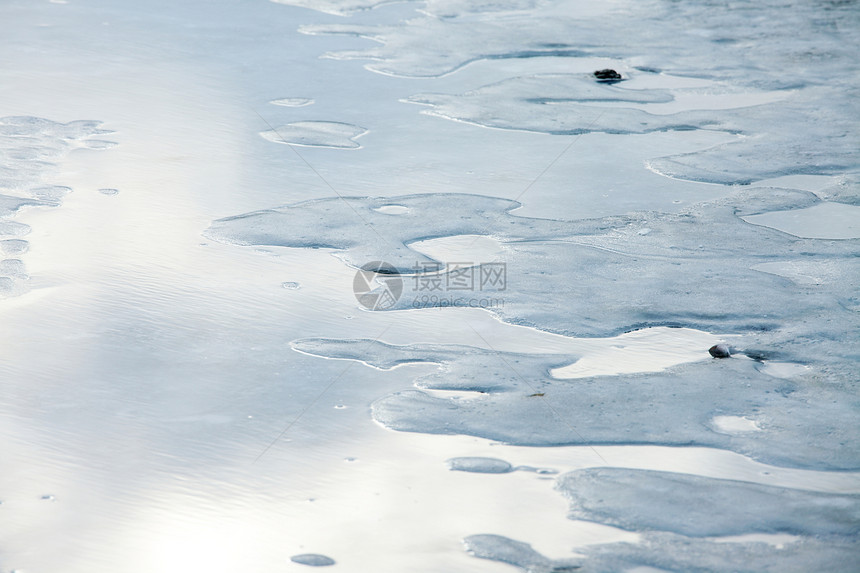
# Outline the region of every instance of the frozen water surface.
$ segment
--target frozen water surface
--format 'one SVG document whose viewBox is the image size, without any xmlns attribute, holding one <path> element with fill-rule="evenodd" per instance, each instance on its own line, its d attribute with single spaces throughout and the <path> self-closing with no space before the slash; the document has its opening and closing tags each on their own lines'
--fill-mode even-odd
<svg viewBox="0 0 860 573">
<path fill-rule="evenodd" d="M 612 468 L 595 468 L 568 473 L 559 479 L 558 487 L 571 502 L 571 518 L 599 522 L 630 530 L 649 530 L 668 531 L 694 537 L 718 537 L 751 533 L 787 533 L 799 536 L 836 536 L 855 537 L 860 526 L 860 497 L 853 495 L 833 495 L 672 473 Z M 702 496 L 701 491 L 709 491 L 710 495 Z"/>
<path fill-rule="evenodd" d="M 341 149 L 355 149 L 361 147 L 354 139 L 366 133 L 364 128 L 357 126 L 338 122 L 316 121 L 307 121 L 288 124 L 274 129 L 260 133 L 265 139 L 278 143 L 315 147 L 325 147 Z"/>
<path fill-rule="evenodd" d="M 514 0 L 155 2 L 88 2 L 5 3 L 1 8 L 0 100 L 0 570 L 68 573 L 303 570 L 333 562 L 338 571 L 612 571 L 857 571 L 859 333 L 857 44 L 860 14 L 852 2 L 577 1 Z M 365 310 L 354 294 L 356 269 L 381 259 L 402 274 L 376 276 L 371 287 L 382 293 L 400 280 L 400 296 L 385 313 Z M 707 349 L 718 342 L 734 349 L 731 359 L 713 359 Z M 616 69 L 622 82 L 597 82 L 594 70 Z"/>
<path fill-rule="evenodd" d="M 270 103 L 274 105 L 288 107 L 302 107 L 314 104 L 314 100 L 309 98 L 295 98 L 284 98 L 273 100 Z"/>
</svg>

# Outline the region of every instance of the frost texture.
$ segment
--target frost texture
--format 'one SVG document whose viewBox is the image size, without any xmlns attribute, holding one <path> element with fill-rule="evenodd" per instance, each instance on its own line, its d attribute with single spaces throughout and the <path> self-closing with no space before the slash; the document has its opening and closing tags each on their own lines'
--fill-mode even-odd
<svg viewBox="0 0 860 573">
<path fill-rule="evenodd" d="M 41 118 L 25 116 L 0 118 L 0 255 L 13 257 L 25 253 L 29 247 L 25 240 L 11 238 L 25 236 L 31 230 L 27 225 L 10 220 L 22 207 L 41 206 L 58 206 L 63 196 L 72 190 L 67 187 L 59 186 L 39 186 L 40 182 L 52 173 L 65 154 L 76 147 L 107 148 L 114 143 L 89 139 L 92 135 L 100 135 L 112 132 L 98 129 L 99 121 L 75 121 L 64 124 Z M 22 294 L 27 291 L 26 282 L 28 276 L 23 263 L 19 258 L 0 260 L 0 298 Z"/>
<path fill-rule="evenodd" d="M 822 536 L 833 535 L 856 536 L 860 531 L 860 496 L 818 493 L 742 482 L 666 472 L 613 468 L 591 468 L 568 473 L 560 478 L 558 487 L 571 501 L 570 518 L 596 522 L 629 530 L 662 530 L 693 537 L 727 536 L 751 533 L 786 533 L 794 535 Z"/>
</svg>

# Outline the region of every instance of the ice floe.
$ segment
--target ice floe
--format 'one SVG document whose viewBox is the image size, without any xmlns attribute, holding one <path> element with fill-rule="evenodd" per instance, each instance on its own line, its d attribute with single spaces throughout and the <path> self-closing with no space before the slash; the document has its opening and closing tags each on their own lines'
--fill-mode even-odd
<svg viewBox="0 0 860 573">
<path fill-rule="evenodd" d="M 827 385 L 779 379 L 760 372 L 758 362 L 746 358 L 685 364 L 662 373 L 584 378 L 561 384 L 547 374 L 553 367 L 571 360 L 572 356 L 507 353 L 462 346 L 426 345 L 394 346 L 367 340 L 343 340 L 307 339 L 293 342 L 294 349 L 313 355 L 361 361 L 376 368 L 389 369 L 403 364 L 427 362 L 440 364 L 438 371 L 417 377 L 413 383 L 422 390 L 405 390 L 379 399 L 372 405 L 375 420 L 394 430 L 429 433 L 472 435 L 512 444 L 538 446 L 600 444 L 645 444 L 687 446 L 706 446 L 731 450 L 769 464 L 793 467 L 839 469 L 860 469 L 860 450 L 850 439 L 856 406 L 851 381 L 835 375 Z M 728 434 L 710 423 L 714 416 L 738 416 L 754 421 L 761 431 Z M 423 390 L 441 390 L 480 393 L 476 399 L 468 400 L 435 396 Z"/>
<path fill-rule="evenodd" d="M 342 258 L 356 268 L 371 261 L 386 261 L 403 275 L 438 269 L 437 260 L 410 248 L 409 244 L 430 238 L 458 235 L 483 235 L 492 237 L 505 246 L 507 281 L 504 285 L 478 285 L 483 296 L 505 299 L 492 310 L 506 320 L 574 336 L 607 336 L 647 326 L 687 326 L 715 332 L 749 332 L 775 329 L 809 315 L 829 311 L 853 321 L 857 319 L 844 310 L 857 304 L 849 285 L 829 284 L 810 289 L 751 267 L 792 257 L 851 262 L 859 244 L 855 239 L 836 244 L 792 237 L 768 228 L 747 223 L 741 217 L 767 212 L 808 207 L 822 202 L 811 192 L 762 188 L 739 189 L 727 198 L 691 206 L 676 215 L 644 212 L 598 219 L 563 221 L 518 217 L 510 212 L 518 203 L 503 199 L 465 195 L 415 195 L 392 198 L 410 211 L 394 217 L 377 211 L 379 207 L 393 203 L 391 198 L 346 197 L 310 201 L 215 221 L 205 234 L 226 243 L 299 247 L 325 247 L 343 250 Z M 392 310 L 431 306 L 462 306 L 475 297 L 419 297 L 430 292 L 411 292 L 397 301 Z M 471 260 L 474 277 L 493 270 L 489 261 Z M 552 297 L 546 295 L 549 282 L 556 286 Z M 442 278 L 450 279 L 450 269 Z"/>
<path fill-rule="evenodd" d="M 628 530 L 643 531 L 666 531 L 693 537 L 713 537 L 757 533 L 784 533 L 807 536 L 826 536 L 835 535 L 854 537 L 860 532 L 860 496 L 829 494 L 668 472 L 614 468 L 589 468 L 568 473 L 559 478 L 558 488 L 571 502 L 570 518 L 597 522 Z"/>
</svg>

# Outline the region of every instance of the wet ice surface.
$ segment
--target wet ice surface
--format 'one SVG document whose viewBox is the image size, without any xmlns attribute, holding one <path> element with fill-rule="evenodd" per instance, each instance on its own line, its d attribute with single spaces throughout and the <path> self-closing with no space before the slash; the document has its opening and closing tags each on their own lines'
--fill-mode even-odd
<svg viewBox="0 0 860 573">
<path fill-rule="evenodd" d="M 528 573 L 558 573 L 573 571 L 606 573 L 631 570 L 648 571 L 701 571 L 730 573 L 735 571 L 788 572 L 800 573 L 821 568 L 828 570 L 851 570 L 860 565 L 856 540 L 838 540 L 806 539 L 776 547 L 763 542 L 733 543 L 729 544 L 668 534 L 643 534 L 639 543 L 620 543 L 576 548 L 582 558 L 551 559 L 534 550 L 529 544 L 501 536 L 483 534 L 470 536 L 464 540 L 467 550 L 476 557 L 511 564 Z"/>
<path fill-rule="evenodd" d="M 440 76 L 480 59 L 525 58 L 545 55 L 609 57 L 634 68 L 634 75 L 667 74 L 711 79 L 714 91 L 732 91 L 741 85 L 748 90 L 788 90 L 785 102 L 722 113 L 702 111 L 657 115 L 630 106 L 607 109 L 586 105 L 596 100 L 637 101 L 623 83 L 615 86 L 593 85 L 586 90 L 558 89 L 565 82 L 539 76 L 514 78 L 460 95 L 421 95 L 409 100 L 433 106 L 433 114 L 492 127 L 572 134 L 593 131 L 633 133 L 670 129 L 721 129 L 746 135 L 736 143 L 652 161 L 651 168 L 672 177 L 722 183 L 742 183 L 792 173 L 834 174 L 857 169 L 858 132 L 856 86 L 846 73 L 852 57 L 846 46 L 858 41 L 858 12 L 847 5 L 822 2 L 786 11 L 779 0 L 723 11 L 708 2 L 689 2 L 679 5 L 655 1 L 639 3 L 634 7 L 604 8 L 603 15 L 584 14 L 578 2 L 498 3 L 496 9 L 470 9 L 467 2 L 427 3 L 421 15 L 393 26 L 378 27 L 344 24 L 307 26 L 306 33 L 355 35 L 375 39 L 380 47 L 333 53 L 330 57 L 370 59 L 369 69 L 386 74 L 428 77 Z M 673 44 L 654 42 L 659 37 L 675 37 Z M 689 42 L 690 49 L 677 49 L 678 42 Z M 501 21 L 511 33 L 499 34 Z M 652 92 L 653 97 L 666 97 L 663 92 Z"/>
<path fill-rule="evenodd" d="M 330 566 L 335 565 L 336 562 L 331 558 L 327 556 L 318 554 L 301 554 L 290 557 L 291 561 L 299 564 L 317 567 L 324 566 Z"/>
<path fill-rule="evenodd" d="M 373 417 L 385 426 L 402 431 L 473 435 L 519 445 L 546 446 L 569 444 L 624 444 L 695 445 L 728 449 L 770 464 L 811 468 L 860 469 L 860 449 L 850 442 L 856 410 L 850 381 L 835 376 L 824 385 L 794 383 L 760 373 L 755 361 L 748 359 L 710 360 L 676 367 L 666 373 L 582 378 L 560 385 L 547 374 L 552 368 L 571 360 L 573 356 L 520 354 L 477 349 L 430 346 L 395 347 L 372 341 L 342 341 L 306 340 L 293 343 L 295 348 L 307 353 L 362 361 L 374 367 L 386 369 L 407 363 L 428 362 L 441 364 L 439 371 L 415 378 L 417 388 L 478 393 L 461 397 L 439 397 L 422 390 L 405 390 L 374 402 Z M 711 424 L 712 416 L 743 416 L 755 422 L 761 432 L 727 433 Z"/>
<path fill-rule="evenodd" d="M 0 430 L 2 507 L 0 569 L 63 571 L 302 570 L 337 560 L 337 570 L 496 571 L 505 563 L 530 571 L 797 571 L 857 569 L 857 339 L 860 334 L 856 64 L 857 12 L 849 2 L 723 4 L 706 1 L 590 3 L 531 0 L 489 1 L 283 0 L 207 6 L 167 3 L 149 10 L 130 4 L 2 7 L 5 88 L 0 91 L 1 115 L 20 114 L 0 129 L 0 292 L 29 295 L 2 301 Z M 352 292 L 355 267 L 381 258 L 402 272 L 403 296 L 388 313 L 362 310 Z M 416 285 L 455 285 L 472 276 L 478 297 L 451 292 L 425 299 Z M 52 123 L 35 115 L 62 121 L 97 116 L 120 133 L 116 149 L 91 122 Z M 718 342 L 734 348 L 733 358 L 714 360 L 706 350 Z M 615 68 L 624 81 L 598 84 L 592 71 Z M 278 117 L 274 132 L 252 110 Z M 302 146 L 300 156 L 271 142 Z M 565 494 L 576 504 L 568 520 Z"/>
<path fill-rule="evenodd" d="M 773 228 L 800 237 L 822 239 L 853 239 L 860 238 L 860 206 L 829 202 L 820 204 L 804 209 L 772 212 L 755 215 L 745 218 L 748 222 Z"/>
<path fill-rule="evenodd" d="M 309 98 L 301 98 L 295 97 L 293 98 L 284 98 L 273 100 L 270 103 L 274 105 L 286 107 L 303 107 L 314 104 L 314 100 Z"/>
<path fill-rule="evenodd" d="M 322 121 L 304 121 L 284 125 L 261 133 L 262 137 L 276 143 L 313 147 L 324 147 L 340 149 L 356 149 L 361 146 L 354 140 L 368 131 L 361 127 L 345 123 Z"/>
<path fill-rule="evenodd" d="M 843 326 L 856 325 L 856 314 L 845 309 L 857 306 L 856 276 L 846 283 L 833 283 L 811 290 L 752 269 L 756 265 L 796 256 L 852 265 L 859 242 L 852 240 L 836 243 L 800 239 L 744 222 L 742 216 L 821 204 L 816 194 L 794 190 L 759 188 L 737 191 L 726 199 L 692 206 L 679 214 L 645 213 L 567 222 L 518 217 L 512 212 L 516 202 L 479 196 L 418 195 L 395 198 L 409 211 L 393 217 L 377 210 L 390 199 L 349 197 L 312 201 L 216 221 L 206 234 L 215 239 L 240 244 L 343 249 L 342 258 L 357 268 L 366 261 L 385 260 L 402 273 L 420 272 L 436 261 L 408 247 L 410 243 L 434 236 L 480 234 L 491 236 L 505 244 L 506 269 L 512 277 L 504 286 L 504 307 L 491 309 L 507 320 L 571 335 L 606 336 L 646 326 L 676 325 L 725 332 L 778 331 L 813 313 L 832 312 Z M 401 296 L 394 309 L 469 304 L 472 298 L 420 298 Z M 490 282 L 494 266 L 475 259 L 471 281 L 478 280 L 484 297 L 501 291 L 501 286 Z M 553 297 L 546 296 L 548 283 L 558 280 Z"/>
<path fill-rule="evenodd" d="M 0 117 L 0 255 L 9 256 L 24 255 L 29 246 L 26 240 L 8 238 L 23 236 L 29 232 L 29 226 L 9 220 L 17 215 L 19 210 L 30 207 L 58 207 L 63 197 L 71 191 L 70 187 L 56 185 L 45 186 L 41 183 L 58 169 L 58 164 L 68 152 L 76 148 L 106 149 L 114 143 L 90 139 L 94 135 L 112 133 L 98 128 L 101 122 L 85 120 L 61 123 L 38 117 L 24 116 Z M 0 261 L 0 298 L 22 294 L 27 291 L 28 276 L 23 260 L 10 258 Z"/>
<path fill-rule="evenodd" d="M 598 522 L 634 531 L 668 531 L 692 537 L 712 537 L 754 533 L 786 533 L 794 535 L 819 536 L 837 535 L 854 538 L 860 530 L 860 496 L 826 494 L 673 473 L 611 468 L 594 468 L 566 474 L 559 479 L 558 487 L 571 502 L 571 518 Z M 711 493 L 703 497 L 704 490 Z"/>
</svg>

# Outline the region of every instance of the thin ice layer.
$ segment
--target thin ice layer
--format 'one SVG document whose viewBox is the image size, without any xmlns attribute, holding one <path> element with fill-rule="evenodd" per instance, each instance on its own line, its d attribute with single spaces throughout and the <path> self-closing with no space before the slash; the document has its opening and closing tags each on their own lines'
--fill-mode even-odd
<svg viewBox="0 0 860 573">
<path fill-rule="evenodd" d="M 424 1 L 419 15 L 392 25 L 377 26 L 338 24 L 304 26 L 302 32 L 314 34 L 349 34 L 371 39 L 379 44 L 364 49 L 334 52 L 329 57 L 371 60 L 368 69 L 390 75 L 414 77 L 437 77 L 480 59 L 522 58 L 540 55 L 597 56 L 631 61 L 642 67 L 656 68 L 672 74 L 728 80 L 745 85 L 772 87 L 795 87 L 810 84 L 837 84 L 852 81 L 845 71 L 853 64 L 858 33 L 858 14 L 849 3 L 820 0 L 798 6 L 783 0 L 773 0 L 728 6 L 712 1 L 678 3 L 663 0 L 585 7 L 580 1 L 502 0 L 476 3 L 469 0 Z M 325 11 L 342 13 L 382 4 L 372 0 L 327 1 Z M 286 0 L 282 3 L 297 4 L 304 0 Z"/>
<path fill-rule="evenodd" d="M 651 160 L 650 169 L 674 178 L 734 184 L 800 173 L 830 175 L 860 169 L 860 119 L 856 97 L 838 89 L 816 88 L 788 96 L 785 101 L 731 110 L 696 111 L 656 114 L 628 104 L 656 101 L 667 92 L 660 90 L 629 90 L 620 85 L 605 86 L 586 78 L 571 76 L 531 76 L 510 79 L 459 95 L 423 94 L 411 97 L 408 101 L 430 106 L 429 114 L 488 127 L 570 135 L 591 132 L 634 134 L 671 130 L 706 129 L 746 135 L 738 141 L 699 151 Z M 596 101 L 617 102 L 613 107 L 591 105 Z M 575 78 L 590 89 L 577 89 L 579 85 L 570 85 Z"/>
<path fill-rule="evenodd" d="M 414 379 L 421 389 L 470 391 L 481 393 L 468 400 L 434 396 L 419 390 L 402 391 L 379 399 L 372 406 L 373 418 L 390 429 L 423 433 L 471 435 L 517 445 L 536 446 L 599 444 L 642 444 L 713 447 L 731 450 L 774 465 L 835 469 L 860 469 L 860 446 L 855 438 L 857 399 L 851 383 L 835 378 L 825 385 L 808 376 L 791 382 L 760 373 L 757 362 L 747 359 L 711 360 L 676 367 L 667 372 L 622 376 L 584 378 L 564 384 L 549 377 L 550 368 L 570 360 L 570 356 L 516 354 L 459 346 L 420 345 L 394 346 L 375 341 L 308 339 L 294 342 L 294 347 L 306 353 L 333 358 L 359 360 L 377 367 L 416 362 L 440 363 L 440 370 Z M 754 421 L 762 431 L 732 435 L 720 432 L 709 423 L 713 416 L 742 416 Z"/>
<path fill-rule="evenodd" d="M 739 217 L 769 211 L 804 208 L 821 202 L 812 192 L 757 188 L 739 191 L 726 199 L 694 205 L 678 214 L 644 213 L 569 222 L 518 217 L 509 212 L 519 204 L 510 200 L 470 195 L 417 195 L 388 198 L 338 198 L 310 201 L 215 221 L 205 234 L 214 239 L 235 244 L 341 248 L 344 260 L 357 268 L 372 261 L 386 261 L 402 273 L 413 273 L 434 260 L 408 247 L 410 243 L 433 237 L 475 234 L 490 235 L 506 243 L 506 284 L 480 284 L 493 268 L 471 260 L 474 285 L 472 292 L 429 292 L 407 279 L 403 293 L 393 309 L 467 305 L 477 296 L 504 302 L 491 310 L 509 321 L 576 336 L 609 336 L 644 326 L 687 326 L 709 331 L 744 332 L 771 330 L 825 313 L 832 313 L 830 328 L 848 328 L 858 320 L 855 313 L 845 311 L 857 305 L 858 293 L 840 284 L 802 285 L 751 268 L 762 263 L 797 257 L 849 262 L 860 250 L 860 241 L 848 240 L 837 243 L 795 238 L 769 228 L 748 224 Z M 377 211 L 394 202 L 408 209 L 396 216 Z M 550 280 L 554 296 L 546 295 Z M 450 272 L 441 283 L 449 284 Z"/>
<path fill-rule="evenodd" d="M 15 215 L 19 209 L 25 206 L 36 206 L 46 204 L 41 201 L 6 195 L 0 195 L 0 218 L 7 218 Z"/>
<path fill-rule="evenodd" d="M 349 197 L 314 200 L 218 220 L 204 233 L 210 238 L 233 244 L 299 247 L 323 247 L 344 250 L 343 257 L 351 266 L 359 267 L 371 261 L 381 260 L 389 263 L 402 273 L 413 273 L 417 263 L 432 263 L 436 261 L 408 247 L 409 243 L 436 237 L 472 234 L 496 234 L 509 238 L 532 238 L 562 236 L 594 232 L 614 224 L 611 219 L 593 222 L 585 221 L 565 223 L 512 216 L 509 212 L 520 204 L 506 199 L 462 194 L 417 194 L 390 198 L 362 197 Z M 395 203 L 402 209 L 393 214 L 384 208 Z"/>
<path fill-rule="evenodd" d="M 557 486 L 571 502 L 569 518 L 596 522 L 633 531 L 652 530 L 667 531 L 693 537 L 726 536 L 754 533 L 786 533 L 794 535 L 819 536 L 837 535 L 856 536 L 860 531 L 860 496 L 820 493 L 735 481 L 668 472 L 618 468 L 588 468 L 564 474 L 559 480 Z"/>
<path fill-rule="evenodd" d="M 277 143 L 313 147 L 323 147 L 339 149 L 356 149 L 361 146 L 354 140 L 368 132 L 365 128 L 351 124 L 338 122 L 320 121 L 302 121 L 287 124 L 271 130 L 261 132 L 261 136 L 270 141 Z"/>
<path fill-rule="evenodd" d="M 722 543 L 716 540 L 693 539 L 667 533 L 649 533 L 643 535 L 639 543 L 610 543 L 577 548 L 575 552 L 583 557 L 564 559 L 551 559 L 534 550 L 529 544 L 498 535 L 473 535 L 463 539 L 467 550 L 476 557 L 511 564 L 528 573 L 559 573 L 571 571 L 586 573 L 613 573 L 641 568 L 648 571 L 715 573 L 755 572 L 760 573 L 807 573 L 811 571 L 852 571 L 860 568 L 860 549 L 856 540 L 836 539 L 804 539 L 778 546 L 759 542 Z"/>
<path fill-rule="evenodd" d="M 778 90 L 783 101 L 743 111 L 692 111 L 659 115 L 638 106 L 595 107 L 588 92 L 566 88 L 566 79 L 537 76 L 511 79 L 462 94 L 421 94 L 409 100 L 432 106 L 431 114 L 485 126 L 559 134 L 588 132 L 637 133 L 670 129 L 719 129 L 748 136 L 735 143 L 653 160 L 649 166 L 656 172 L 680 179 L 735 184 L 799 173 L 830 175 L 860 169 L 856 59 L 851 47 L 860 41 L 860 13 L 848 4 L 821 0 L 798 6 L 778 0 L 727 6 L 706 2 L 681 3 L 653 0 L 616 8 L 606 7 L 588 14 L 578 2 L 495 2 L 476 5 L 465 1 L 428 2 L 417 17 L 390 26 L 334 25 L 305 26 L 305 33 L 354 35 L 376 41 L 377 47 L 332 53 L 328 57 L 368 59 L 367 68 L 390 76 L 441 77 L 475 60 L 545 56 L 615 58 L 619 68 L 639 68 L 632 74 L 662 73 L 715 80 L 714 90 Z"/>
<path fill-rule="evenodd" d="M 100 122 L 90 121 L 77 121 L 62 123 L 36 117 L 24 116 L 0 117 L 0 253 L 5 256 L 16 257 L 25 253 L 28 248 L 27 242 L 17 238 L 26 235 L 30 229 L 28 225 L 10 220 L 22 207 L 37 206 L 58 206 L 63 196 L 71 191 L 68 187 L 40 185 L 41 181 L 53 172 L 64 155 L 74 148 L 85 147 L 104 148 L 108 142 L 100 142 L 90 145 L 92 136 L 111 132 L 97 128 Z M 26 292 L 27 273 L 23 261 L 16 258 L 0 260 L 0 297 L 14 296 Z"/>
</svg>

